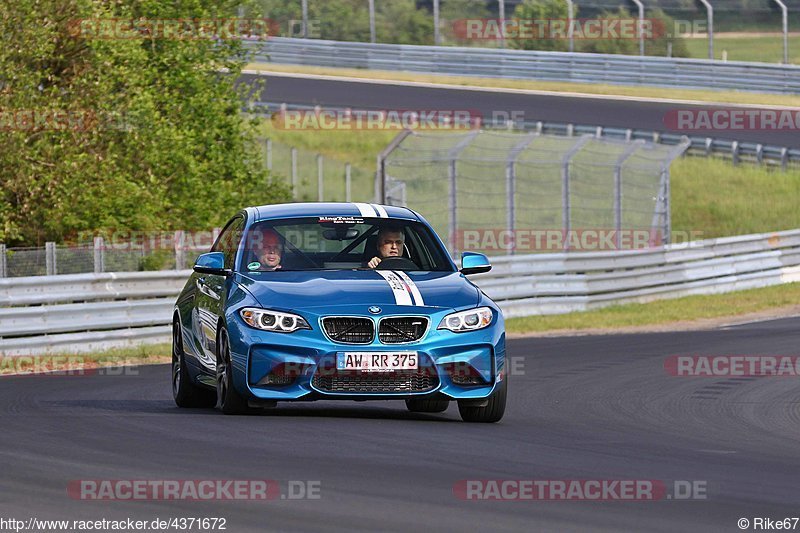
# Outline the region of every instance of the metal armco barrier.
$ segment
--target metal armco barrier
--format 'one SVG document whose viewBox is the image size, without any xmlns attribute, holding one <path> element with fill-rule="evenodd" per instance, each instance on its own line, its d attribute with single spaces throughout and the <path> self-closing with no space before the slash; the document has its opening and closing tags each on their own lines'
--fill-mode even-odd
<svg viewBox="0 0 800 533">
<path fill-rule="evenodd" d="M 498 302 L 507 318 L 588 310 L 619 303 L 640 302 L 698 294 L 712 294 L 800 281 L 800 229 L 772 233 L 713 239 L 642 251 L 557 253 L 494 258 L 492 272 L 471 277 L 486 293 Z M 78 353 L 128 345 L 169 341 L 173 304 L 191 271 L 89 274 L 0 280 L 0 356 Z"/>
<path fill-rule="evenodd" d="M 667 87 L 694 89 L 712 89 L 793 94 L 800 92 L 800 66 L 739 62 L 728 62 L 694 59 L 500 49 L 361 43 L 308 39 L 272 38 L 264 41 L 246 43 L 253 61 L 303 65 L 432 73 L 469 76 L 585 83 Z"/>
</svg>

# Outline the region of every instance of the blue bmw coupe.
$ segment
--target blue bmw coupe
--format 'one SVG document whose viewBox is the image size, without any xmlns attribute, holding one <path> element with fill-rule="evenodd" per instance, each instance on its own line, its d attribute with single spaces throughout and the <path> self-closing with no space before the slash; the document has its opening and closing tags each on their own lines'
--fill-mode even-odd
<svg viewBox="0 0 800 533">
<path fill-rule="evenodd" d="M 246 208 L 227 223 L 209 253 L 200 256 L 187 283 L 176 302 L 173 320 L 172 385 L 175 402 L 181 407 L 219 407 L 225 414 L 243 414 L 284 401 L 335 400 L 404 400 L 410 412 L 441 413 L 455 400 L 463 420 L 471 422 L 498 422 L 504 414 L 507 391 L 504 320 L 499 307 L 464 276 L 491 270 L 488 259 L 480 254 L 464 252 L 460 271 L 433 230 L 421 215 L 407 208 L 363 203 L 296 203 Z"/>
</svg>

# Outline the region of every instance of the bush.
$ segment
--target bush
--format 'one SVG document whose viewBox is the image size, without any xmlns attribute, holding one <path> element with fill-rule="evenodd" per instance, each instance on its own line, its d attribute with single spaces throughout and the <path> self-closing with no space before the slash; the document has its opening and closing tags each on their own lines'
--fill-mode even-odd
<svg viewBox="0 0 800 533">
<path fill-rule="evenodd" d="M 245 94 L 234 85 L 246 58 L 237 40 L 85 39 L 75 35 L 71 22 L 80 19 L 131 19 L 220 18 L 235 15 L 239 1 L 195 0 L 176 4 L 154 0 L 144 0 L 128 5 L 80 0 L 18 0 L 0 3 L 0 28 L 7 44 L 0 48 L 0 174 L 0 243 L 38 245 L 47 240 L 64 241 L 82 231 L 202 229 L 220 225 L 244 204 L 281 201 L 288 198 L 286 187 L 270 181 L 253 142 L 255 128 L 240 112 Z M 70 113 L 84 122 L 68 123 L 68 127 L 24 128 L 20 118 L 31 109 L 41 116 L 51 113 Z"/>
</svg>

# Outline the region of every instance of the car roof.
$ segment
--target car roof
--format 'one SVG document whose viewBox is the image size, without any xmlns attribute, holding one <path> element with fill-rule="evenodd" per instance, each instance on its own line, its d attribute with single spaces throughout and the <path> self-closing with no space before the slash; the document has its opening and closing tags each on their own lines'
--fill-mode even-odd
<svg viewBox="0 0 800 533">
<path fill-rule="evenodd" d="M 340 202 L 308 202 L 304 203 L 295 203 L 275 204 L 249 208 L 254 216 L 255 221 L 275 219 L 324 216 L 337 216 L 373 218 L 388 218 L 421 221 L 420 217 L 413 211 L 405 207 L 383 205 L 368 203 Z"/>
</svg>

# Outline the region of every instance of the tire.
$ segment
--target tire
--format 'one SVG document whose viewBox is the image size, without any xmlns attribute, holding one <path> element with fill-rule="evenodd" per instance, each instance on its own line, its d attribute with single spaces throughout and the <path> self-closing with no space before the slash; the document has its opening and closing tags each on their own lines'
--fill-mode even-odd
<svg viewBox="0 0 800 533">
<path fill-rule="evenodd" d="M 463 421 L 467 422 L 490 423 L 495 423 L 502 419 L 505 410 L 507 394 L 507 375 L 488 399 L 487 405 L 483 407 L 477 407 L 471 404 L 467 401 L 458 401 L 459 412 Z"/>
<path fill-rule="evenodd" d="M 247 400 L 238 393 L 235 388 L 233 382 L 232 366 L 229 341 L 226 329 L 220 329 L 217 350 L 216 391 L 217 406 L 225 415 L 241 415 L 253 412 L 248 406 Z"/>
<path fill-rule="evenodd" d="M 407 399 L 405 401 L 407 409 L 411 412 L 422 413 L 440 413 L 445 411 L 449 406 L 449 400 L 425 399 Z"/>
<path fill-rule="evenodd" d="M 187 408 L 209 408 L 214 407 L 216 400 L 214 392 L 193 383 L 186 367 L 180 323 L 176 319 L 173 324 L 172 353 L 172 388 L 174 401 L 178 407 Z"/>
</svg>

